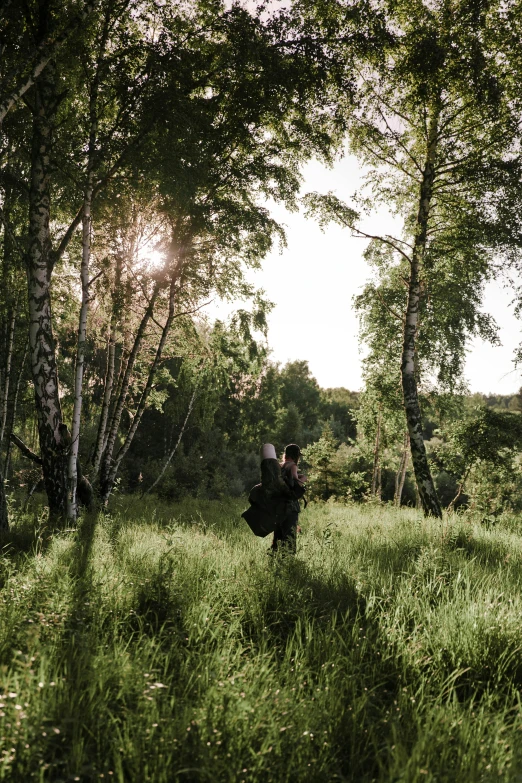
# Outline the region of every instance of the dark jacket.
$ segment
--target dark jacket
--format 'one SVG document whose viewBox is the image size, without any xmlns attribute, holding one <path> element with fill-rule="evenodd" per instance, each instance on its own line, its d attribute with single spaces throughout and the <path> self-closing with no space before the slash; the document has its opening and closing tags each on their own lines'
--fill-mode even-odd
<svg viewBox="0 0 522 783">
<path fill-rule="evenodd" d="M 261 483 L 253 487 L 249 495 L 250 508 L 242 515 L 256 535 L 265 536 L 274 531 L 277 524 L 282 522 L 289 512 L 300 512 L 299 501 L 295 495 L 298 488 L 294 488 L 294 481 L 288 470 L 282 469 L 276 459 L 266 459 L 261 461 Z M 303 496 L 301 491 L 298 496 Z"/>
</svg>

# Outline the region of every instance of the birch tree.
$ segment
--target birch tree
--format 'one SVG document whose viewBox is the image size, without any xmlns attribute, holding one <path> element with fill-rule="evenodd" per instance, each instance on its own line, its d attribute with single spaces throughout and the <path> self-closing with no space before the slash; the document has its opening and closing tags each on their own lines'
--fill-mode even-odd
<svg viewBox="0 0 522 783">
<path fill-rule="evenodd" d="M 357 109 L 349 115 L 351 148 L 370 169 L 367 180 L 373 199 L 390 206 L 404 221 L 404 234 L 394 237 L 360 229 L 356 212 L 342 204 L 332 194 L 324 198 L 312 194 L 307 201 L 312 210 L 351 228 L 356 236 L 368 239 L 387 252 L 386 261 L 402 270 L 396 274 L 404 291 L 394 290 L 399 305 L 388 310 L 401 337 L 400 366 L 403 398 L 415 477 L 425 513 L 441 517 L 441 510 L 425 451 L 418 386 L 419 377 L 418 338 L 431 319 L 433 344 L 423 354 L 432 368 L 439 365 L 440 373 L 460 370 L 467 336 L 481 329 L 492 336 L 491 322 L 479 313 L 482 284 L 493 274 L 495 251 L 517 243 L 513 235 L 503 231 L 499 216 L 506 191 L 515 194 L 519 186 L 516 144 L 519 132 L 518 115 L 502 89 L 500 74 L 484 39 L 487 22 L 479 8 L 443 1 L 435 3 L 396 4 L 389 12 L 390 27 L 395 31 L 393 44 L 388 48 L 381 68 L 367 61 L 358 68 L 359 92 Z M 445 346 L 442 356 L 436 349 Z"/>
<path fill-rule="evenodd" d="M 337 129 L 337 117 L 320 109 L 317 98 L 327 80 L 326 68 L 311 67 L 304 53 L 296 50 L 295 42 L 281 44 L 279 25 L 264 24 L 258 14 L 250 14 L 237 5 L 216 22 L 216 39 L 206 37 L 199 48 L 192 47 L 192 76 L 198 86 L 182 105 L 187 122 L 184 135 L 180 135 L 178 74 L 170 64 L 179 57 L 166 26 L 156 67 L 166 80 L 152 97 L 151 114 L 161 108 L 169 120 L 157 126 L 137 154 L 136 167 L 143 166 L 143 177 L 156 182 L 159 194 L 156 207 L 169 226 L 170 234 L 163 273 L 168 302 L 166 306 L 159 281 L 153 286 L 126 363 L 121 385 L 114 386 L 113 352 L 110 356 L 93 467 L 99 473 L 100 495 L 105 503 L 111 491 L 120 465 L 132 443 L 163 358 L 173 320 L 184 313 L 194 312 L 208 296 L 231 297 L 253 293 L 243 280 L 243 268 L 259 265 L 262 257 L 283 233 L 262 202 L 268 197 L 294 206 L 300 183 L 299 164 L 313 153 L 328 157 Z M 132 413 L 132 423 L 116 453 L 115 447 L 131 380 L 149 325 L 157 324 L 156 307 L 159 313 L 164 306 L 161 335 L 140 396 Z M 306 87 L 303 81 L 304 72 L 310 76 Z"/>
<path fill-rule="evenodd" d="M 30 328 L 29 338 L 30 358 L 39 422 L 40 449 L 51 517 L 65 516 L 68 493 L 66 466 L 69 461 L 70 516 L 75 516 L 76 454 L 80 416 L 81 393 L 77 393 L 74 420 L 75 438 L 71 437 L 63 418 L 59 392 L 58 365 L 51 316 L 51 282 L 53 273 L 66 253 L 78 227 L 83 223 L 82 277 L 83 305 L 78 344 L 76 392 L 81 389 L 82 357 L 88 300 L 91 213 L 92 202 L 121 169 L 129 149 L 138 143 L 151 127 L 150 119 L 139 115 L 139 102 L 148 86 L 147 45 L 152 44 L 144 33 L 150 20 L 148 3 L 137 4 L 124 0 L 118 3 L 102 3 L 94 21 L 67 40 L 68 48 L 60 49 L 60 63 L 51 57 L 31 90 L 26 101 L 32 116 L 32 154 L 30 162 L 29 219 L 26 258 Z M 34 8 L 24 8 L 28 28 L 34 31 L 34 47 L 40 48 L 56 34 L 61 18 L 59 5 L 50 0 Z M 75 56 L 74 47 L 87 54 L 91 43 L 99 55 L 91 72 L 83 73 Z M 110 29 L 111 57 L 104 57 L 103 49 Z M 103 117 L 97 104 L 97 95 L 102 90 Z M 82 78 L 88 86 L 86 102 L 81 87 Z M 93 57 L 86 56 L 79 62 L 90 62 Z M 60 90 L 65 81 L 70 92 Z M 77 185 L 84 198 L 78 200 Z"/>
<path fill-rule="evenodd" d="M 139 84 L 119 101 L 111 100 L 106 91 L 104 96 L 105 116 L 103 166 L 98 165 L 94 180 L 94 143 L 102 144 L 93 129 L 94 110 L 98 76 L 95 71 L 90 101 L 84 102 L 81 89 L 71 94 L 62 90 L 65 81 L 69 90 L 78 86 L 77 61 L 74 57 L 74 46 L 81 49 L 97 38 L 92 29 L 119 18 L 115 14 L 128 10 L 129 3 L 118 3 L 102 7 L 101 22 L 98 14 L 92 25 L 75 31 L 76 37 L 67 37 L 67 47 L 60 49 L 60 62 L 51 57 L 27 96 L 26 102 L 32 116 L 29 198 L 29 215 L 25 259 L 27 273 L 29 321 L 29 353 L 39 425 L 40 450 L 51 517 L 65 516 L 67 493 L 67 461 L 76 449 L 77 439 L 72 440 L 62 415 L 56 346 L 53 334 L 51 307 L 51 284 L 53 273 L 63 257 L 83 216 L 85 240 L 89 237 L 89 203 L 121 166 L 123 152 L 134 132 L 134 124 L 128 122 L 122 135 L 122 119 L 129 115 L 129 102 L 135 107 L 135 95 L 142 88 Z M 24 10 L 27 27 L 34 32 L 34 45 L 38 50 L 50 39 L 54 40 L 60 27 L 60 6 L 51 1 Z M 77 177 L 84 192 L 83 204 L 75 203 Z M 86 109 L 86 122 L 78 121 L 79 107 Z M 82 149 L 85 144 L 88 159 L 84 167 Z M 74 489 L 74 469 L 70 470 L 70 480 Z M 84 263 L 84 283 L 89 267 Z M 76 410 L 75 426 L 80 419 Z M 62 230 L 55 233 L 57 224 Z"/>
<path fill-rule="evenodd" d="M 182 266 L 167 263 L 163 280 L 151 280 L 142 333 L 155 321 L 155 303 L 166 306 L 164 332 L 137 410 L 136 427 L 147 402 L 161 359 L 181 283 L 192 291 L 208 289 L 227 295 L 241 287 L 241 262 L 258 263 L 278 230 L 260 199 L 273 198 L 293 204 L 299 187 L 299 164 L 314 153 L 328 158 L 343 122 L 332 103 L 332 73 L 339 85 L 347 83 L 345 67 L 322 38 L 303 28 L 300 3 L 296 14 L 282 10 L 268 15 L 263 5 L 248 10 L 238 3 L 207 2 L 158 4 L 147 0 L 99 1 L 92 9 L 89 3 L 65 10 L 57 0 L 17 6 L 31 64 L 27 65 L 11 52 L 13 69 L 7 84 L 6 103 L 21 110 L 5 114 L 4 130 L 23 163 L 29 215 L 24 236 L 29 322 L 29 361 L 34 387 L 42 465 L 51 518 L 76 517 L 75 489 L 80 430 L 84 358 L 93 277 L 101 271 L 99 258 L 92 271 L 91 237 L 96 240 L 96 207 L 105 192 L 118 199 L 120 191 L 148 184 L 152 202 L 161 201 L 160 213 L 170 216 L 172 247 L 191 236 L 191 250 Z M 77 231 L 81 225 L 83 241 L 80 264 L 82 293 L 77 349 L 72 434 L 65 423 L 59 376 L 59 361 L 52 319 L 52 278 L 78 263 Z M 107 487 L 114 481 L 119 458 L 112 455 L 134 361 L 131 348 L 129 365 L 120 374 L 119 402 L 109 412 L 104 447 Z M 15 119 L 21 125 L 21 134 L 14 133 Z"/>
</svg>

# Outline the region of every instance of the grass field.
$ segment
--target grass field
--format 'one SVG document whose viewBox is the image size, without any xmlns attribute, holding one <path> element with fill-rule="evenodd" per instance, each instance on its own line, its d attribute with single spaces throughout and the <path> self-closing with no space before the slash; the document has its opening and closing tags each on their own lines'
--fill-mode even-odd
<svg viewBox="0 0 522 783">
<path fill-rule="evenodd" d="M 256 539 L 239 517 L 242 503 L 194 502 L 171 506 L 120 499 L 109 515 L 84 519 L 79 531 L 65 531 L 46 542 L 37 515 L 17 518 L 0 560 L 0 780 L 13 781 L 246 781 L 522 781 L 522 567 L 522 520 L 505 520 L 491 530 L 455 518 L 442 524 L 423 520 L 418 513 L 375 506 L 310 506 L 303 515 L 298 558 L 275 560 L 267 556 L 268 540 Z"/>
</svg>

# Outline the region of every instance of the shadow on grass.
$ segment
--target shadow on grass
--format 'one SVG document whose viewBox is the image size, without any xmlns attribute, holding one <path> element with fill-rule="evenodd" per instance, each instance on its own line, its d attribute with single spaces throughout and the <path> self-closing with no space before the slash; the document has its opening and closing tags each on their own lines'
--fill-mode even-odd
<svg viewBox="0 0 522 783">
<path fill-rule="evenodd" d="M 56 694 L 56 698 L 49 707 L 46 722 L 50 727 L 59 725 L 60 731 L 58 735 L 49 728 L 43 752 L 43 763 L 48 766 L 48 779 L 68 781 L 72 771 L 81 773 L 83 780 L 91 779 L 96 766 L 81 762 L 81 755 L 71 753 L 71 748 L 83 748 L 83 760 L 89 756 L 89 745 L 95 753 L 95 746 L 89 726 L 92 720 L 89 707 L 88 693 L 96 679 L 94 659 L 100 642 L 94 622 L 96 608 L 96 591 L 93 579 L 93 571 L 90 564 L 97 523 L 97 514 L 87 512 L 80 521 L 73 543 L 69 551 L 69 574 L 72 580 L 69 597 L 68 610 L 60 637 L 56 640 L 52 654 L 52 669 L 56 680 L 62 679 L 62 685 Z"/>
<path fill-rule="evenodd" d="M 357 617 L 363 617 L 365 613 L 366 600 L 358 591 L 352 578 L 344 573 L 338 573 L 320 578 L 304 562 L 290 558 L 284 559 L 277 558 L 272 564 L 273 572 L 271 580 L 257 585 L 262 612 L 262 628 L 268 628 L 275 641 L 284 642 L 293 632 L 297 622 L 306 620 L 328 626 L 334 616 L 342 617 L 344 622 L 354 622 Z M 256 633 L 257 624 L 248 631 Z"/>
<path fill-rule="evenodd" d="M 47 508 L 39 513 L 20 512 L 12 521 L 9 530 L 0 533 L 0 550 L 14 562 L 23 560 L 25 555 L 43 554 L 48 548 L 51 541 L 54 530 L 50 528 L 47 517 Z"/>
<path fill-rule="evenodd" d="M 296 706 L 306 702 L 307 711 L 314 711 L 313 691 L 326 667 L 340 675 L 331 682 L 336 698 L 321 703 L 336 706 L 331 714 L 315 712 L 317 726 L 327 725 L 332 754 L 322 773 L 301 779 L 367 781 L 379 778 L 380 770 L 387 769 L 387 754 L 396 741 L 387 714 L 394 714 L 396 702 L 403 706 L 393 730 L 404 733 L 403 744 L 408 751 L 413 746 L 422 727 L 403 705 L 410 696 L 402 691 L 416 688 L 423 673 L 409 670 L 400 648 L 388 637 L 384 606 L 376 609 L 348 573 L 340 566 L 323 574 L 301 560 L 278 558 L 262 567 L 254 563 L 248 579 L 227 581 L 228 596 L 219 605 L 219 587 L 213 593 L 215 626 L 197 638 L 190 630 L 187 618 L 205 590 L 192 590 L 186 576 L 202 574 L 210 590 L 215 586 L 213 569 L 202 572 L 197 554 L 182 552 L 185 582 L 178 573 L 180 553 L 162 555 L 147 572 L 147 583 L 135 587 L 131 614 L 113 631 L 114 619 L 98 605 L 100 597 L 91 561 L 97 521 L 95 516 L 85 516 L 67 555 L 72 579 L 68 616 L 56 652 L 57 668 L 66 673 L 68 680 L 47 719 L 61 728 L 61 736 L 48 739 L 44 759 L 50 766 L 48 780 L 70 780 L 72 773 L 93 781 L 107 761 L 107 744 L 102 723 L 109 712 L 119 731 L 140 706 L 132 694 L 121 697 L 112 679 L 97 672 L 94 666 L 101 647 L 112 632 L 137 650 L 145 635 L 170 654 L 165 669 L 171 676 L 169 696 L 176 698 L 176 709 L 181 713 L 186 705 L 205 708 L 206 694 L 195 678 L 189 682 L 179 676 L 181 660 L 187 658 L 197 671 L 203 671 L 227 644 L 255 660 L 259 649 L 271 654 L 275 685 L 300 688 L 289 656 L 299 653 L 310 682 L 296 692 Z M 193 726 L 168 780 L 197 781 L 232 778 L 212 777 L 213 762 L 207 750 L 206 736 L 199 739 Z M 426 542 L 419 540 L 409 547 L 365 541 L 364 556 L 378 570 L 401 573 L 414 564 Z M 426 687 L 426 705 L 433 703 L 444 677 L 463 664 L 443 660 Z M 260 776 L 251 780 L 289 779 L 283 758 L 273 778 Z M 463 701 L 475 695 L 456 680 L 456 690 Z M 123 779 L 134 780 L 141 763 L 136 758 Z M 240 610 L 237 621 L 232 622 L 228 604 L 234 602 Z M 291 759 L 290 741 L 282 750 Z M 165 722 L 178 718 L 165 712 Z M 251 587 L 254 594 L 246 595 L 245 586 Z M 102 686 L 104 703 L 98 695 Z"/>
<path fill-rule="evenodd" d="M 504 541 L 493 541 L 482 538 L 478 538 L 474 536 L 472 531 L 460 529 L 454 532 L 445 542 L 445 548 L 450 551 L 456 551 L 461 553 L 466 557 L 470 559 L 475 558 L 481 565 L 491 569 L 498 569 L 499 566 L 504 566 L 508 564 L 512 558 L 509 547 Z M 519 578 L 522 579 L 522 573 Z"/>
<path fill-rule="evenodd" d="M 174 560 L 166 554 L 159 558 L 157 568 L 148 573 L 148 582 L 140 586 L 136 593 L 133 613 L 127 624 L 131 633 L 135 632 L 156 638 L 159 646 L 165 646 L 170 649 L 176 644 L 184 645 L 186 637 L 185 619 L 184 619 L 186 603 L 176 585 Z"/>
</svg>

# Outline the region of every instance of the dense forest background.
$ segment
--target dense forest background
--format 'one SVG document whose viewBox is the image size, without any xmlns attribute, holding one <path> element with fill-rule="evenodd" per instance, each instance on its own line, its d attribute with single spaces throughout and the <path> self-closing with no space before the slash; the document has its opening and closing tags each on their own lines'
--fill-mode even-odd
<svg viewBox="0 0 522 783">
<path fill-rule="evenodd" d="M 155 403 L 148 408 L 120 472 L 116 491 L 141 497 L 151 490 L 163 500 L 178 501 L 185 497 L 216 499 L 245 496 L 259 478 L 259 450 L 262 442 L 273 442 L 281 455 L 287 442 L 298 442 L 304 451 L 304 464 L 310 479 L 308 495 L 313 499 L 352 502 L 388 501 L 407 506 L 419 505 L 414 475 L 401 438 L 376 413 L 371 394 L 339 388 L 321 389 L 305 361 L 294 361 L 282 366 L 273 363 L 265 347 L 240 338 L 233 328 L 217 323 L 213 328 L 219 344 L 220 365 L 203 377 L 191 375 L 179 358 L 165 363 L 162 379 L 155 387 Z M 443 507 L 448 507 L 458 494 L 464 460 L 463 449 L 480 450 L 481 441 L 490 441 L 493 426 L 508 429 L 522 409 L 522 395 L 484 395 L 476 393 L 442 400 L 434 396 L 423 399 L 423 427 L 435 482 Z M 490 445 L 491 452 L 482 460 L 473 453 L 476 468 L 454 504 L 456 508 L 479 510 L 490 523 L 503 511 L 522 510 L 522 476 L 516 433 Z M 39 498 L 43 489 L 42 471 L 14 447 L 10 452 L 8 479 L 14 502 L 25 506 L 34 492 Z M 20 385 L 17 432 L 31 449 L 38 450 L 37 428 L 29 383 Z M 86 423 L 80 458 L 85 465 L 91 464 L 96 443 L 97 417 L 95 413 Z M 85 367 L 93 393 L 93 412 L 103 393 L 103 376 L 96 377 L 95 357 L 91 355 Z M 478 422 L 487 423 L 476 443 L 470 442 Z M 72 408 L 72 392 L 62 398 L 64 409 Z M 126 429 L 133 420 L 126 412 Z M 63 333 L 63 345 L 67 344 L 67 330 Z M 402 481 L 400 500 L 397 491 Z"/>
<path fill-rule="evenodd" d="M 155 493 L 165 498 L 239 496 L 258 480 L 258 448 L 263 441 L 301 444 L 310 475 L 310 497 L 348 502 L 384 501 L 421 506 L 426 514 L 440 518 L 443 507 L 478 509 L 491 522 L 503 509 L 520 507 L 521 399 L 469 396 L 462 369 L 470 338 L 498 341 L 494 315 L 482 312 L 483 285 L 494 277 L 511 284 L 516 308 L 521 296 L 515 282 L 521 266 L 522 126 L 519 2 L 364 2 L 296 0 L 287 6 L 207 0 L 160 2 L 149 0 L 36 1 L 2 5 L 0 224 L 0 527 L 9 526 L 9 508 L 44 490 L 51 518 L 75 523 L 81 506 L 105 506 L 114 492 Z M 365 388 L 360 393 L 319 387 L 305 360 L 273 365 L 266 339 L 266 315 L 272 305 L 247 283 L 246 270 L 260 267 L 268 250 L 285 242 L 284 230 L 269 211 L 275 201 L 325 225 L 334 221 L 365 241 L 369 283 L 351 304 L 359 314 Z M 349 149 L 367 172 L 365 187 L 347 204 L 332 193 L 303 193 L 302 165 L 312 158 L 331 165 Z M 392 237 L 367 228 L 375 204 L 383 204 L 402 221 L 402 233 Z M 230 322 L 210 322 L 202 312 L 214 297 L 238 303 Z M 339 346 L 328 346 L 334 362 L 343 360 Z"/>
</svg>

